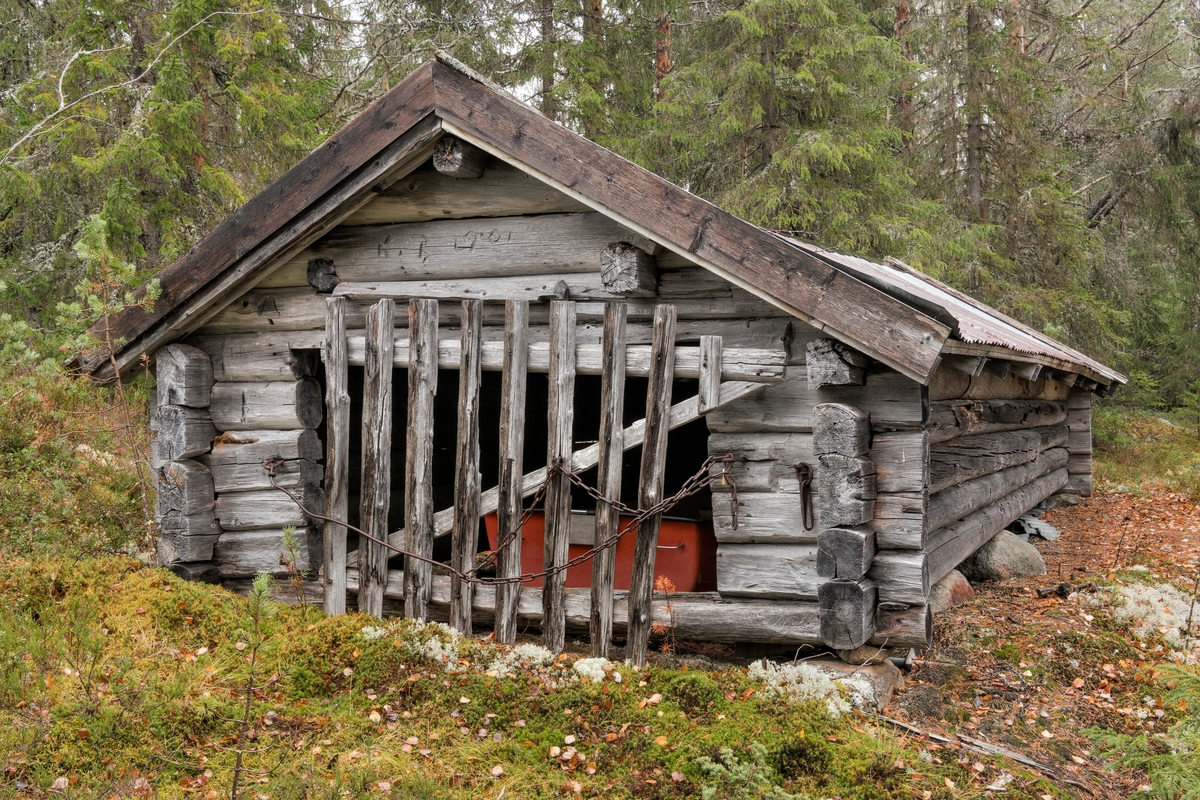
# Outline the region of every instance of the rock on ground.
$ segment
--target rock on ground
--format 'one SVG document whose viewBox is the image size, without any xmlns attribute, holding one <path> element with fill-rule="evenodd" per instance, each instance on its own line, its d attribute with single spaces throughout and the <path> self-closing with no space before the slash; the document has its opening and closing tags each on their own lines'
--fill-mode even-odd
<svg viewBox="0 0 1200 800">
<path fill-rule="evenodd" d="M 932 586 L 928 602 L 933 613 L 940 613 L 950 608 L 964 604 L 973 600 L 975 596 L 974 591 L 966 577 L 957 570 L 953 570 Z"/>
<path fill-rule="evenodd" d="M 828 676 L 832 680 L 845 682 L 851 690 L 851 702 L 860 709 L 870 711 L 882 711 L 891 701 L 894 694 L 904 686 L 904 678 L 899 669 L 892 663 L 885 659 L 882 663 L 863 666 L 848 663 L 832 658 L 821 658 L 805 662 Z"/>
<path fill-rule="evenodd" d="M 1047 570 L 1044 560 L 1036 548 L 1008 531 L 1001 531 L 974 554 L 959 565 L 958 569 L 968 580 L 975 582 L 988 580 L 995 581 L 1046 574 Z"/>
</svg>

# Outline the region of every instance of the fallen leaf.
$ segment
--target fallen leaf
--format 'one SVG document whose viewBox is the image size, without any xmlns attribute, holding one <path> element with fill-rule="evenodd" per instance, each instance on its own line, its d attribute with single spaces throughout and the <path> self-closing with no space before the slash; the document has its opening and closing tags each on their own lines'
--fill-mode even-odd
<svg viewBox="0 0 1200 800">
<path fill-rule="evenodd" d="M 382 717 L 378 711 L 372 710 L 368 716 L 369 720 L 373 723 L 378 724 L 382 719 Z"/>
<path fill-rule="evenodd" d="M 247 643 L 243 641 L 240 641 L 235 644 L 235 649 L 239 651 L 244 651 L 247 647 Z"/>
<path fill-rule="evenodd" d="M 666 746 L 668 742 L 668 738 L 665 736 L 658 736 L 655 740 L 656 745 L 661 746 Z"/>
<path fill-rule="evenodd" d="M 51 785 L 51 790 L 58 791 L 62 791 L 68 788 L 69 784 L 69 779 L 65 776 L 60 776 L 55 779 Z M 144 613 L 140 608 L 138 613 Z"/>
<path fill-rule="evenodd" d="M 495 777 L 501 777 L 504 773 L 504 768 L 500 765 L 495 765 L 491 770 L 491 774 Z"/>
</svg>

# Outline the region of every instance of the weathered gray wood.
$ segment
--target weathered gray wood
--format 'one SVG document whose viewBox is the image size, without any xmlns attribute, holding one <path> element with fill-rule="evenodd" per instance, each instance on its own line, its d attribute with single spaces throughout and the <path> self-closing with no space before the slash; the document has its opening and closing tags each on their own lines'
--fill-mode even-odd
<svg viewBox="0 0 1200 800">
<path fill-rule="evenodd" d="M 212 451 L 199 459 L 211 469 L 215 467 L 238 465 L 261 466 L 265 461 L 278 459 L 283 460 L 305 459 L 312 461 L 320 461 L 323 455 L 321 443 L 315 430 L 301 429 L 297 430 L 276 431 L 272 430 L 227 432 L 219 434 L 212 443 Z"/>
<path fill-rule="evenodd" d="M 972 377 L 979 376 L 983 371 L 987 360 L 985 357 L 943 354 L 941 365 Z M 942 372 L 940 367 L 933 377 L 935 382 Z"/>
<path fill-rule="evenodd" d="M 804 433 L 739 433 L 711 433 L 708 440 L 708 452 L 713 455 L 729 454 L 748 460 L 743 463 L 734 462 L 727 466 L 739 492 L 762 492 L 799 494 L 799 484 L 795 465 L 802 462 L 818 468 L 812 449 L 812 435 Z M 713 493 L 731 491 L 732 486 L 718 482 L 711 485 Z M 713 469 L 716 473 L 724 470 L 726 465 L 716 465 Z"/>
<path fill-rule="evenodd" d="M 787 354 L 783 347 L 769 349 L 727 348 L 722 351 L 721 363 L 723 379 L 729 381 L 778 382 L 785 378 Z M 700 378 L 703 354 L 699 346 L 680 346 L 675 348 L 676 378 Z M 603 354 L 601 344 L 576 344 L 575 356 L 578 374 L 599 375 L 603 368 Z M 648 377 L 651 365 L 651 347 L 645 344 L 626 347 L 626 377 Z M 551 352 L 549 341 L 531 343 L 528 348 L 528 371 L 542 373 L 549 371 Z M 438 366 L 444 369 L 457 369 L 461 358 L 460 342 L 456 339 L 441 339 L 438 344 Z M 484 341 L 481 350 L 482 368 L 486 371 L 500 371 L 503 366 L 503 341 Z M 406 338 L 397 341 L 394 353 L 394 367 L 407 367 L 411 359 Z M 362 364 L 363 338 L 353 335 L 350 340 L 350 364 Z"/>
<path fill-rule="evenodd" d="M 254 576 L 263 572 L 278 575 L 286 574 L 285 557 L 286 551 L 282 543 L 284 530 L 278 529 L 225 532 L 217 540 L 213 548 L 212 559 L 223 578 L 244 577 Z M 302 572 L 309 572 L 312 568 L 310 533 L 307 528 L 297 528 L 294 533 L 299 545 L 295 567 Z"/>
<path fill-rule="evenodd" d="M 863 385 L 865 381 L 866 371 L 870 364 L 870 359 L 853 349 L 833 339 L 823 338 L 808 342 L 806 362 L 809 387 L 813 389 L 832 386 Z"/>
<path fill-rule="evenodd" d="M 345 219 L 343 226 L 354 226 L 427 221 L 435 218 L 504 217 L 561 212 L 591 212 L 590 208 L 542 182 L 499 160 L 493 160 L 481 176 L 475 180 L 461 181 L 436 171 L 432 164 L 419 168 L 387 189 L 374 200 Z"/>
<path fill-rule="evenodd" d="M 1069 392 L 1069 385 L 1046 376 L 1030 381 L 1014 373 L 1001 378 L 993 372 L 985 370 L 974 376 L 965 372 L 944 366 L 935 373 L 929 386 L 929 399 L 935 401 L 961 399 L 991 400 L 1000 399 L 1038 399 L 1058 401 L 1065 400 Z"/>
<path fill-rule="evenodd" d="M 479 178 L 483 173 L 488 156 L 485 152 L 474 146 L 455 137 L 447 136 L 435 143 L 432 161 L 435 169 L 442 174 L 458 179 L 470 179 Z"/>
<path fill-rule="evenodd" d="M 306 282 L 320 293 L 330 293 L 341 282 L 337 274 L 334 259 L 326 257 L 309 258 L 306 270 Z"/>
<path fill-rule="evenodd" d="M 1068 471 L 1064 468 L 1044 475 L 1016 490 L 1003 498 L 957 522 L 930 533 L 927 538 L 927 548 L 930 576 L 933 582 L 938 581 L 997 533 L 1042 500 L 1062 488 L 1068 480 Z"/>
<path fill-rule="evenodd" d="M 336 229 L 299 256 L 305 260 L 322 257 L 332 259 L 342 283 L 390 281 L 447 280 L 484 280 L 552 274 L 593 273 L 598 285 L 601 252 L 608 243 L 625 238 L 625 229 L 601 214 L 590 212 L 574 214 L 550 214 L 484 219 L 443 220 L 402 224 L 346 227 Z"/>
<path fill-rule="evenodd" d="M 834 454 L 853 457 L 866 455 L 870 448 L 870 418 L 868 414 L 857 407 L 841 403 L 820 403 L 812 409 L 813 441 L 813 452 L 818 455 Z"/>
<path fill-rule="evenodd" d="M 404 486 L 406 550 L 419 556 L 432 559 L 434 537 L 433 466 L 434 405 L 437 388 L 437 368 L 438 304 L 436 300 L 414 299 L 408 305 L 411 363 L 408 371 L 407 430 L 406 460 Z M 432 564 L 412 558 L 405 566 L 405 617 L 421 621 L 426 619 L 432 573 Z"/>
<path fill-rule="evenodd" d="M 654 603 L 654 623 L 673 627 L 676 637 L 697 641 L 752 642 L 799 645 L 821 643 L 817 603 L 789 600 L 784 602 L 752 599 L 725 600 L 716 592 L 674 594 L 671 598 L 669 610 L 667 598 L 655 598 Z M 590 622 L 590 589 L 566 589 L 567 626 L 570 631 L 585 632 Z M 522 624 L 538 625 L 541 621 L 542 604 L 540 588 L 522 588 L 519 597 L 518 618 Z M 476 619 L 487 619 L 495 608 L 495 588 L 481 584 L 474 596 L 473 614 Z M 444 610 L 449 605 L 449 577 L 434 575 L 431 607 Z M 620 634 L 626 633 L 627 591 L 616 591 L 613 600 L 616 615 L 613 632 Z M 402 599 L 403 573 L 394 570 L 390 575 L 386 595 L 390 599 Z M 350 575 L 350 591 L 357 590 L 357 576 L 353 571 Z"/>
<path fill-rule="evenodd" d="M 875 515 L 876 486 L 874 467 L 869 458 L 862 456 L 848 456 L 837 454 L 818 455 L 819 474 L 814 495 L 818 528 L 854 526 L 869 522 Z"/>
<path fill-rule="evenodd" d="M 602 372 L 597 462 L 598 466 L 597 487 L 603 496 L 619 502 L 622 482 L 622 463 L 626 432 L 623 427 L 626 344 L 625 336 L 627 305 L 623 303 L 609 303 L 605 310 L 603 349 L 605 368 Z M 592 561 L 589 627 L 592 657 L 607 657 L 614 625 L 613 590 L 615 562 L 615 546 L 598 549 Z M 604 503 L 597 503 L 594 546 L 599 548 L 619 534 L 620 523 L 619 510 Z"/>
<path fill-rule="evenodd" d="M 310 525 L 310 521 L 306 514 L 284 493 L 274 489 L 269 490 L 228 493 L 217 496 L 213 511 L 221 528 L 227 531 Z M 301 501 L 305 508 L 319 511 L 323 510 L 323 491 L 319 485 L 307 485 L 293 492 Z"/>
<path fill-rule="evenodd" d="M 812 409 L 818 404 L 832 402 L 856 406 L 869 414 L 873 430 L 916 429 L 922 426 L 924 419 L 922 386 L 897 373 L 875 369 L 868 373 L 865 386 L 834 387 L 810 390 L 803 373 L 790 373 L 783 382 L 770 388 L 753 399 L 709 416 L 709 427 L 712 432 L 754 431 L 769 432 L 810 432 L 813 427 Z"/>
<path fill-rule="evenodd" d="M 1043 451 L 1066 444 L 1068 429 L 1063 425 L 960 437 L 930 446 L 930 493 L 937 493 L 948 487 L 1034 460 Z"/>
<path fill-rule="evenodd" d="M 574 305 L 568 302 L 553 302 L 551 310 L 551 350 L 547 412 L 547 464 L 561 463 L 569 465 L 573 449 L 575 366 L 576 349 L 574 337 L 577 326 Z M 560 567 L 568 561 L 571 527 L 571 486 L 566 474 L 556 474 L 550 479 L 545 499 L 544 567 L 548 570 Z M 566 571 L 546 575 L 543 594 L 543 644 L 553 653 L 561 653 L 564 647 L 566 630 L 565 589 Z"/>
<path fill-rule="evenodd" d="M 1028 382 L 1036 382 L 1042 371 L 1043 365 L 1032 362 L 1013 362 L 1010 368 L 1010 372 L 1018 378 Z"/>
<path fill-rule="evenodd" d="M 505 362 L 502 381 L 499 446 L 500 458 L 499 472 L 498 533 L 501 542 L 497 565 L 497 578 L 514 578 L 520 575 L 522 542 L 519 527 L 523 510 L 522 485 L 525 416 L 526 410 L 528 301 L 511 300 L 506 303 L 506 319 Z M 517 609 L 519 598 L 519 584 L 511 583 L 497 586 L 497 610 L 495 626 L 496 641 L 507 644 L 515 641 L 517 630 Z"/>
<path fill-rule="evenodd" d="M 202 562 L 178 562 L 167 565 L 168 569 L 181 578 L 188 581 L 208 583 L 212 584 L 221 583 L 221 576 L 215 565 L 210 561 Z"/>
<path fill-rule="evenodd" d="M 334 520 L 348 521 L 349 503 L 349 448 L 351 417 L 351 401 L 349 396 L 346 326 L 346 302 L 339 298 L 328 298 L 324 350 L 326 389 L 327 424 L 326 428 L 327 472 L 324 487 L 324 515 Z M 324 610 L 330 616 L 346 612 L 346 577 L 347 531 L 346 526 L 323 520 L 322 527 Z M 315 435 L 305 431 L 315 440 Z"/>
<path fill-rule="evenodd" d="M 674 339 L 676 314 L 673 306 L 665 305 L 660 308 L 655 320 L 655 333 L 646 401 L 645 436 L 643 443 L 639 482 L 638 508 L 649 510 L 663 500 L 664 494 L 669 424 L 674 367 Z M 630 586 L 626 654 L 639 667 L 645 664 L 652 619 L 652 597 L 655 575 L 654 568 L 662 516 L 660 512 L 645 519 L 638 526 L 635 545 L 633 569 Z"/>
<path fill-rule="evenodd" d="M 176 537 L 201 537 L 208 536 L 215 537 L 221 533 L 221 529 L 217 524 L 212 509 L 185 516 L 169 515 L 157 520 L 160 532 L 164 536 L 170 535 Z M 208 556 L 192 560 L 208 560 Z"/>
<path fill-rule="evenodd" d="M 218 493 L 265 490 L 273 487 L 268 473 L 261 462 L 249 464 L 218 464 L 210 467 L 214 489 Z M 283 488 L 293 489 L 307 485 L 321 484 L 325 472 L 319 463 L 305 459 L 297 459 L 279 462 L 275 472 L 275 483 Z M 209 455 L 198 458 L 201 463 L 208 464 Z"/>
<path fill-rule="evenodd" d="M 838 580 L 824 582 L 818 589 L 821 638 L 826 645 L 836 650 L 852 650 L 864 644 L 873 636 L 877 594 L 875 585 L 869 578 L 860 581 Z"/>
<path fill-rule="evenodd" d="M 1008 379 L 1013 363 L 1007 359 L 989 358 L 984 365 L 985 372 L 989 373 L 1001 380 Z"/>
<path fill-rule="evenodd" d="M 923 431 L 900 431 L 876 434 L 872 438 L 869 456 L 875 466 L 877 492 L 882 493 L 923 492 L 929 484 L 929 453 L 928 434 Z"/>
<path fill-rule="evenodd" d="M 928 494 L 924 492 L 910 492 L 906 493 L 878 493 L 875 502 L 875 517 L 866 525 L 876 532 L 877 549 L 920 549 L 924 546 L 925 536 L 927 532 L 926 519 L 928 504 Z"/>
<path fill-rule="evenodd" d="M 530 302 L 542 302 L 553 299 L 602 300 L 623 297 L 604 285 L 598 272 L 505 276 L 477 278 L 428 279 L 384 281 L 342 281 L 334 291 L 335 296 L 342 296 L 361 302 L 385 297 L 400 300 L 422 297 L 440 299 L 479 299 L 492 302 L 519 300 Z"/>
<path fill-rule="evenodd" d="M 153 426 L 155 433 L 153 448 L 156 462 L 175 461 L 199 456 L 210 451 L 217 433 L 208 410 L 168 405 L 158 407 Z"/>
<path fill-rule="evenodd" d="M 701 336 L 699 350 L 699 371 L 698 408 L 702 414 L 708 413 L 719 404 L 720 388 L 723 372 L 723 344 L 721 336 Z"/>
<path fill-rule="evenodd" d="M 1029 400 L 993 400 L 989 401 L 938 401 L 929 403 L 929 418 L 925 427 L 929 432 L 931 445 L 963 436 L 1059 425 L 1066 419 L 1065 403 L 1057 401 Z"/>
<path fill-rule="evenodd" d="M 323 335 L 319 332 L 272 331 L 262 333 L 191 337 L 188 342 L 208 353 L 212 361 L 213 374 L 218 382 L 244 382 L 291 381 L 316 374 L 318 348 L 323 345 Z"/>
<path fill-rule="evenodd" d="M 381 616 L 383 608 L 383 590 L 387 580 L 390 551 L 379 542 L 388 540 L 388 516 L 390 504 L 393 385 L 391 368 L 395 309 L 391 300 L 382 300 L 367 313 L 368 332 L 363 394 L 360 528 L 373 538 L 360 543 L 360 548 L 365 555 L 360 564 L 362 585 L 357 605 L 361 612 Z"/>
<path fill-rule="evenodd" d="M 186 344 L 173 344 L 160 348 L 155 354 L 155 374 L 159 406 L 173 405 L 197 408 L 207 408 L 210 402 L 210 394 L 214 380 L 213 366 L 207 353 Z"/>
<path fill-rule="evenodd" d="M 801 511 L 801 500 L 799 494 L 785 494 L 750 492 L 738 492 L 738 529 L 734 531 L 728 493 L 713 494 L 713 520 L 715 536 L 719 543 L 760 543 L 816 544 L 818 529 L 804 530 Z"/>
<path fill-rule="evenodd" d="M 818 585 L 824 581 L 817 571 L 817 547 L 810 544 L 732 544 L 724 543 L 717 547 L 717 591 L 724 597 L 785 598 L 816 601 Z"/>
<path fill-rule="evenodd" d="M 865 576 L 870 568 L 876 551 L 875 533 L 868 528 L 831 528 L 823 530 L 818 534 L 817 573 L 821 578 L 856 581 Z"/>
<path fill-rule="evenodd" d="M 214 532 L 206 534 L 183 534 L 172 531 L 162 531 L 158 539 L 156 553 L 157 565 L 166 567 L 183 562 L 204 562 L 212 559 L 214 546 L 222 532 L 213 523 Z M 212 521 L 211 512 L 208 512 L 208 522 Z"/>
<path fill-rule="evenodd" d="M 462 303 L 461 359 L 457 416 L 456 462 L 451 566 L 463 573 L 473 569 L 478 543 L 481 491 L 479 429 L 481 374 L 480 357 L 482 314 L 482 301 L 473 300 Z M 465 636 L 471 634 L 473 629 L 472 611 L 473 584 L 451 577 L 450 623 Z"/>
<path fill-rule="evenodd" d="M 316 429 L 323 418 L 323 399 L 320 384 L 313 378 L 302 378 L 296 381 L 214 383 L 210 408 L 213 424 L 221 431 Z"/>
<path fill-rule="evenodd" d="M 1064 491 L 1072 492 L 1083 496 L 1089 496 L 1093 493 L 1092 462 L 1092 402 L 1093 396 L 1090 392 L 1073 391 L 1067 401 L 1068 412 L 1066 422 L 1069 432 L 1067 447 L 1071 454 L 1068 470 L 1070 474 L 1069 482 L 1064 486 Z"/>
<path fill-rule="evenodd" d="M 616 295 L 635 297 L 652 297 L 657 294 L 658 280 L 655 257 L 644 250 L 626 241 L 609 242 L 600 253 L 600 272 L 603 286 L 610 292 Z"/>
<path fill-rule="evenodd" d="M 155 510 L 156 518 L 161 519 L 170 515 L 185 516 L 205 511 L 210 511 L 214 505 L 214 483 L 209 469 L 196 460 L 179 460 L 165 463 L 158 468 L 155 483 Z"/>
<path fill-rule="evenodd" d="M 878 595 L 881 602 L 903 603 L 911 605 L 920 605 L 925 603 L 928 598 L 932 583 L 927 557 L 922 551 L 881 551 L 876 552 L 867 575 L 878 586 Z"/>
<path fill-rule="evenodd" d="M 1067 467 L 1070 455 L 1065 448 L 1057 447 L 1042 452 L 1032 461 L 949 487 L 930 496 L 927 519 L 928 530 L 936 530 L 965 517 L 1005 496 L 1036 478 L 1049 472 Z"/>
<path fill-rule="evenodd" d="M 888 603 L 880 603 L 876 611 L 875 620 L 875 633 L 868 642 L 873 645 L 883 647 L 913 647 L 927 650 L 932 644 L 933 618 L 932 611 L 927 604 L 909 606 L 904 604 Z"/>
</svg>

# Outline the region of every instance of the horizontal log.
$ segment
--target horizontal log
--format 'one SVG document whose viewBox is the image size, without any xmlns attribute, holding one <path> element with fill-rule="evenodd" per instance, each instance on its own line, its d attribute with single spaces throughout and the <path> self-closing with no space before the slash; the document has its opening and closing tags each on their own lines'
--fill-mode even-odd
<svg viewBox="0 0 1200 800">
<path fill-rule="evenodd" d="M 652 625 L 670 629 L 677 638 L 698 641 L 739 642 L 796 645 L 820 643 L 820 625 L 817 604 L 793 600 L 777 601 L 743 599 L 725 600 L 717 592 L 672 594 L 669 601 L 661 595 L 654 595 Z M 567 588 L 566 593 L 566 623 L 569 631 L 582 632 L 587 631 L 590 612 L 590 588 Z M 519 594 L 518 619 L 521 624 L 540 624 L 542 617 L 542 589 L 522 587 Z M 495 608 L 495 586 L 484 584 L 475 586 L 472 608 L 473 619 L 486 625 Z M 434 575 L 430 607 L 446 613 L 450 602 L 450 577 Z M 624 636 L 628 617 L 627 591 L 613 591 L 613 633 Z M 403 601 L 403 572 L 389 571 L 384 597 Z M 347 583 L 351 591 L 358 591 L 358 572 L 350 571 Z"/>
<path fill-rule="evenodd" d="M 865 644 L 874 633 L 875 611 L 877 603 L 877 588 L 869 578 L 858 581 L 836 580 L 823 583 L 819 589 L 819 609 L 822 642 L 834 650 L 852 650 Z"/>
<path fill-rule="evenodd" d="M 1090 453 L 1092 450 L 1092 437 L 1090 427 L 1081 429 L 1073 429 L 1069 432 L 1066 445 L 1069 451 L 1073 454 L 1079 454 Z"/>
<path fill-rule="evenodd" d="M 222 528 L 226 531 L 278 528 L 293 526 L 301 527 L 309 524 L 309 519 L 293 501 L 281 491 L 271 489 L 264 491 L 252 491 L 223 494 L 217 497 L 214 508 L 214 515 Z M 322 494 L 319 486 L 310 485 L 295 493 L 302 500 L 304 507 L 319 512 L 322 508 Z"/>
<path fill-rule="evenodd" d="M 875 434 L 872 438 L 868 455 L 875 466 L 877 492 L 884 493 L 923 492 L 929 484 L 929 453 L 928 434 L 923 431 L 899 431 Z"/>
<path fill-rule="evenodd" d="M 1032 461 L 1043 451 L 1066 444 L 1068 430 L 1062 425 L 960 437 L 930 446 L 930 492 L 935 493 L 953 485 Z"/>
<path fill-rule="evenodd" d="M 320 294 L 310 287 L 256 289 L 246 293 L 216 314 L 199 329 L 200 335 L 218 335 L 267 331 L 303 331 L 324 329 L 326 294 Z M 746 298 L 736 297 L 729 300 L 677 298 L 671 300 L 681 320 L 742 320 L 760 318 L 790 319 L 785 312 L 744 292 Z M 655 308 L 661 301 L 657 299 L 630 299 L 625 301 L 631 321 L 644 322 L 652 320 Z M 369 302 L 349 302 L 346 309 L 347 327 L 363 329 Z M 577 317 L 584 322 L 602 322 L 604 302 L 582 302 L 577 305 Z M 503 306 L 488 303 L 484 309 L 484 325 L 499 325 L 503 323 Z M 536 325 L 547 325 L 549 320 L 549 304 L 539 304 L 531 308 L 530 322 Z M 444 318 L 458 320 L 457 316 L 451 312 Z M 407 315 L 397 315 L 397 322 Z"/>
<path fill-rule="evenodd" d="M 211 469 L 218 466 L 241 465 L 261 466 L 265 461 L 303 459 L 318 461 L 323 457 L 323 447 L 316 431 L 308 429 L 296 430 L 256 430 L 234 431 L 219 434 L 213 443 L 211 452 L 199 459 Z"/>
<path fill-rule="evenodd" d="M 1067 400 L 1067 408 L 1072 411 L 1081 410 L 1092 410 L 1094 395 L 1088 391 L 1076 390 L 1071 392 Z"/>
<path fill-rule="evenodd" d="M 708 438 L 708 453 L 715 455 L 731 454 L 737 457 L 747 459 L 744 463 L 734 463 L 714 466 L 713 472 L 718 473 L 727 467 L 739 491 L 799 494 L 799 484 L 795 464 L 807 463 L 816 470 L 818 466 L 812 450 L 812 435 L 805 433 L 737 433 L 711 433 Z M 712 492 L 729 492 L 734 485 L 718 482 L 711 485 Z"/>
<path fill-rule="evenodd" d="M 183 534 L 172 531 L 163 531 L 158 538 L 156 556 L 158 565 L 163 567 L 182 562 L 202 562 L 211 560 L 215 544 L 221 533 L 218 527 L 215 533 L 205 534 Z"/>
<path fill-rule="evenodd" d="M 737 544 L 723 543 L 717 547 L 717 591 L 724 597 L 787 598 L 813 601 L 817 600 L 817 587 L 825 580 L 817 574 L 817 547 L 810 544 Z"/>
<path fill-rule="evenodd" d="M 401 301 L 416 298 L 429 298 L 441 300 L 465 300 L 474 299 L 490 302 L 517 300 L 544 302 L 555 299 L 576 301 L 621 299 L 624 295 L 614 292 L 603 284 L 600 272 L 590 272 L 490 278 L 393 281 L 342 281 L 333 291 L 334 296 L 341 296 L 359 302 L 372 302 L 386 298 Z"/>
<path fill-rule="evenodd" d="M 785 349 L 752 349 L 727 347 L 722 350 L 722 379 L 733 381 L 770 382 L 782 381 L 785 375 L 787 356 Z M 603 367 L 602 349 L 599 344 L 576 344 L 576 374 L 600 375 Z M 678 346 L 675 353 L 675 378 L 695 379 L 700 376 L 700 347 Z M 651 345 L 631 345 L 626 348 L 626 377 L 647 377 L 651 363 Z M 461 343 L 459 339 L 441 338 L 438 343 L 438 366 L 442 369 L 458 369 L 461 362 Z M 550 343 L 535 342 L 528 345 L 528 372 L 545 373 L 549 371 L 550 357 Z M 500 371 L 503 366 L 503 341 L 484 341 L 481 348 L 481 366 L 484 371 Z M 348 339 L 348 364 L 362 366 L 365 358 L 365 337 L 353 336 Z M 396 338 L 393 354 L 394 367 L 408 368 L 410 357 L 408 337 Z"/>
<path fill-rule="evenodd" d="M 1032 461 L 946 488 L 929 497 L 927 524 L 929 530 L 938 530 L 996 501 L 1044 474 L 1067 466 L 1069 455 L 1065 448 L 1057 447 L 1042 452 Z"/>
<path fill-rule="evenodd" d="M 155 413 L 151 426 L 155 434 L 153 449 L 156 463 L 175 461 L 196 457 L 209 451 L 217 434 L 209 409 L 192 408 L 169 405 L 159 406 Z"/>
<path fill-rule="evenodd" d="M 461 218 L 486 217 L 504 217 L 561 212 L 591 212 L 590 208 L 544 183 L 505 163 L 493 159 L 479 178 L 469 181 L 461 181 L 438 172 L 430 164 L 419 169 L 393 184 L 375 199 L 343 220 L 342 227 Z"/>
<path fill-rule="evenodd" d="M 737 531 L 732 527 L 732 514 L 727 494 L 714 495 L 713 508 L 713 522 L 716 538 L 719 543 L 746 543 L 817 544 L 817 529 L 806 531 L 803 526 L 801 500 L 799 494 L 786 494 L 739 492 L 737 496 L 738 522 Z"/>
<path fill-rule="evenodd" d="M 926 425 L 932 445 L 962 436 L 1060 425 L 1066 419 L 1066 410 L 1064 402 L 1033 400 L 990 400 L 986 401 L 938 401 L 929 403 L 929 418 Z"/>
<path fill-rule="evenodd" d="M 936 371 L 929 385 L 929 400 L 934 401 L 962 399 L 974 400 L 1018 399 L 1064 401 L 1070 393 L 1070 387 L 1060 381 L 1045 376 L 1031 382 L 1011 373 L 1003 378 L 988 370 L 973 376 L 954 368 L 943 366 Z"/>
<path fill-rule="evenodd" d="M 155 487 L 155 515 L 158 520 L 173 515 L 184 516 L 212 510 L 214 502 L 214 482 L 209 469 L 196 460 L 179 460 L 163 463 L 156 472 Z"/>
<path fill-rule="evenodd" d="M 155 354 L 155 377 L 159 406 L 171 405 L 202 408 L 209 406 L 209 394 L 214 381 L 213 367 L 209 357 L 205 352 L 189 345 L 176 343 L 160 348 Z"/>
<path fill-rule="evenodd" d="M 213 423 L 219 431 L 232 431 L 316 429 L 323 418 L 323 399 L 320 384 L 312 378 L 303 378 L 296 381 L 220 383 L 214 385 L 210 409 Z"/>
<path fill-rule="evenodd" d="M 926 603 L 932 583 L 926 555 L 918 551 L 877 551 L 874 557 L 867 575 L 877 585 L 880 602 L 902 603 L 912 605 L 920 605 Z"/>
<path fill-rule="evenodd" d="M 168 515 L 158 520 L 160 533 L 164 535 L 168 534 L 179 537 L 196 536 L 215 536 L 221 534 L 221 529 L 217 524 L 211 508 L 188 515 Z"/>
<path fill-rule="evenodd" d="M 860 527 L 858 528 L 831 528 L 821 531 L 818 536 L 817 573 L 821 578 L 857 581 L 867 574 L 876 551 L 875 534 L 870 528 Z"/>
<path fill-rule="evenodd" d="M 280 529 L 240 531 L 227 531 L 220 536 L 213 547 L 212 561 L 223 578 L 245 577 L 265 573 L 280 575 L 286 574 L 285 551 L 282 542 L 284 531 Z M 302 572 L 313 571 L 312 548 L 310 532 L 307 528 L 297 527 L 295 533 L 298 545 L 295 567 Z"/>
<path fill-rule="evenodd" d="M 473 145 L 451 136 L 445 136 L 435 144 L 432 162 L 438 172 L 457 179 L 478 179 L 483 173 L 489 157 L 486 153 Z"/>
<path fill-rule="evenodd" d="M 314 374 L 318 363 L 316 351 L 320 346 L 322 337 L 312 332 L 297 332 L 282 331 L 254 334 L 219 336 L 198 336 L 189 338 L 188 343 L 205 352 L 211 359 L 213 374 L 217 382 L 248 382 L 291 381 Z"/>
<path fill-rule="evenodd" d="M 875 516 L 865 525 L 876 532 L 876 545 L 879 550 L 890 549 L 921 549 L 924 545 L 927 529 L 926 518 L 929 497 L 923 492 L 910 493 L 878 493 L 875 501 Z"/>
<path fill-rule="evenodd" d="M 933 614 L 928 604 L 910 606 L 891 603 L 880 603 L 876 610 L 875 619 L 875 631 L 872 637 L 868 640 L 869 644 L 880 647 L 910 647 L 927 650 L 932 646 Z"/>
<path fill-rule="evenodd" d="M 930 578 L 935 583 L 956 567 L 1002 529 L 1047 497 L 1063 488 L 1068 480 L 1068 471 L 1064 468 L 1042 476 L 1012 492 L 1007 496 L 959 521 L 930 533 L 926 539 Z"/>
<path fill-rule="evenodd" d="M 1082 473 L 1071 473 L 1067 482 L 1060 491 L 1067 493 L 1076 494 L 1084 497 L 1088 497 L 1092 495 L 1094 490 L 1092 473 L 1089 471 Z"/>
<path fill-rule="evenodd" d="M 868 373 L 865 386 L 832 387 L 813 390 L 808 387 L 806 376 L 801 372 L 789 373 L 787 380 L 761 393 L 753 399 L 709 417 L 710 432 L 754 431 L 767 432 L 811 432 L 813 428 L 812 410 L 817 404 L 833 402 L 856 406 L 870 415 L 872 430 L 919 429 L 924 422 L 923 387 L 898 373 L 876 369 Z"/>
<path fill-rule="evenodd" d="M 269 475 L 261 462 L 257 464 L 221 464 L 210 467 L 216 493 L 224 493 L 267 490 L 273 489 Z M 294 491 L 305 486 L 318 485 L 322 482 L 324 474 L 322 466 L 317 462 L 306 459 L 296 459 L 278 462 L 275 471 L 275 484 Z"/>
</svg>

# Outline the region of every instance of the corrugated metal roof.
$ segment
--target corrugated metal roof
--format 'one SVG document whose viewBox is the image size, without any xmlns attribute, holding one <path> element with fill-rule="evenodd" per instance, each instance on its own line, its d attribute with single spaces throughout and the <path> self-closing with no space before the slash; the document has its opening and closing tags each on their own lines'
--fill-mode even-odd
<svg viewBox="0 0 1200 800">
<path fill-rule="evenodd" d="M 916 307 L 953 328 L 952 337 L 968 343 L 1004 348 L 1015 352 L 1074 365 L 1103 377 L 1108 382 L 1127 383 L 1127 377 L 1086 356 L 901 262 L 890 258 L 884 265 L 859 257 L 828 250 L 788 237 L 781 237 L 796 247 L 825 260 L 883 291 Z"/>
</svg>

